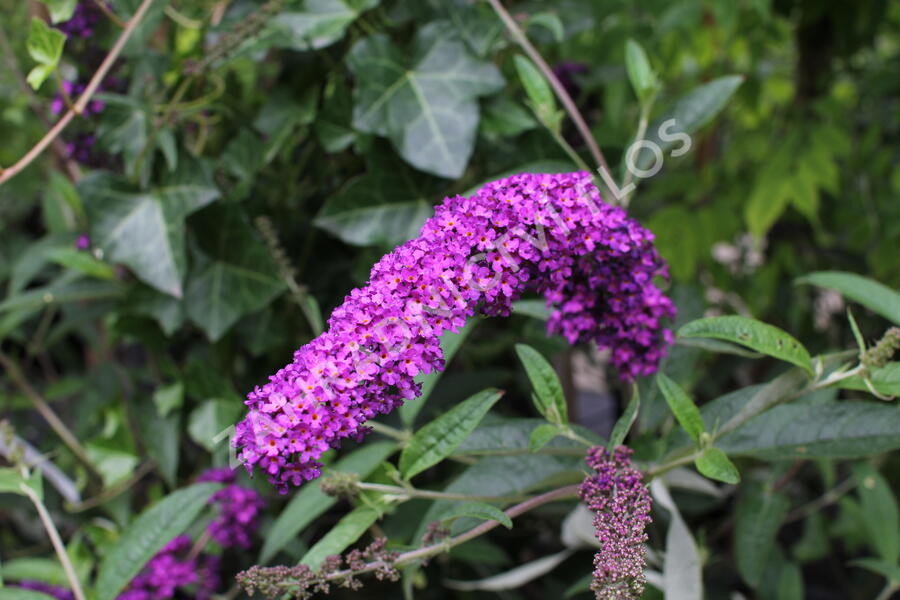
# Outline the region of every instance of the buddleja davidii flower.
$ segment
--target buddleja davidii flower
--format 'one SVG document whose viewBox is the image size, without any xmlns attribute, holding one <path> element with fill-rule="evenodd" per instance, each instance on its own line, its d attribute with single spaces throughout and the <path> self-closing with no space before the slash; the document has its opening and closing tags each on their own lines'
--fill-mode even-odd
<svg viewBox="0 0 900 600">
<path fill-rule="evenodd" d="M 41 581 L 29 580 L 23 580 L 11 586 L 14 590 L 16 587 L 41 593 L 58 600 L 74 600 L 75 597 L 72 591 L 65 587 L 49 584 Z"/>
<path fill-rule="evenodd" d="M 218 515 L 208 526 L 208 530 L 215 541 L 224 548 L 235 546 L 246 549 L 251 547 L 252 539 L 258 528 L 258 515 L 265 506 L 264 500 L 255 490 L 235 484 L 235 472 L 226 468 L 217 468 L 208 470 L 199 476 L 198 481 L 212 481 L 226 484 L 223 488 L 212 495 L 209 502 L 217 507 Z"/>
<path fill-rule="evenodd" d="M 182 535 L 173 539 L 156 554 L 129 584 L 126 590 L 117 596 L 117 600 L 163 600 L 174 598 L 178 592 L 186 594 L 198 600 L 208 600 L 219 586 L 218 565 L 218 557 L 204 553 L 196 557 L 188 556 L 191 546 L 190 537 Z"/>
<path fill-rule="evenodd" d="M 622 209 L 603 204 L 587 173 L 549 175 L 522 174 L 487 184 L 475 196 L 447 198 L 423 227 L 419 237 L 398 247 L 373 266 L 367 286 L 352 291 L 328 319 L 329 330 L 296 352 L 293 361 L 248 395 L 249 416 L 238 425 L 236 443 L 248 468 L 261 467 L 280 491 L 319 475 L 318 456 L 348 438 L 360 439 L 368 430 L 364 422 L 378 414 L 387 413 L 421 392 L 414 376 L 444 367 L 438 339 L 444 331 L 457 331 L 472 314 L 508 315 L 513 302 L 528 290 L 542 294 L 552 310 L 547 329 L 564 335 L 571 343 L 594 342 L 611 350 L 611 360 L 625 379 L 653 372 L 672 337 L 661 321 L 675 315 L 672 303 L 651 283 L 654 276 L 666 276 L 665 266 L 654 249 L 652 234 L 627 217 Z"/>
<path fill-rule="evenodd" d="M 644 575 L 645 557 L 644 544 L 648 538 L 645 529 L 650 521 L 651 502 L 649 492 L 642 480 L 642 474 L 631 466 L 631 450 L 623 446 L 618 446 L 611 455 L 605 447 L 594 447 L 587 452 L 586 463 L 596 472 L 583 480 L 579 494 L 582 500 L 595 515 L 593 522 L 596 536 L 602 548 L 595 554 L 592 588 L 598 600 L 627 600 L 641 598 L 646 580 Z"/>
</svg>

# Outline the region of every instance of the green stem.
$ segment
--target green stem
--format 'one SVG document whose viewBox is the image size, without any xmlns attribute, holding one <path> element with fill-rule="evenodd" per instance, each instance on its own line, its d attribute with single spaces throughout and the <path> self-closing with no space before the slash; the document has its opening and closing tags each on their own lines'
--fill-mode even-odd
<svg viewBox="0 0 900 600">
<path fill-rule="evenodd" d="M 504 24 L 516 42 L 537 66 L 548 81 L 588 147 L 592 156 L 599 167 L 610 173 L 607 163 L 590 129 L 573 100 L 542 56 L 530 42 L 516 21 L 504 7 L 499 0 L 488 0 L 492 8 Z"/>
<path fill-rule="evenodd" d="M 649 119 L 649 115 L 652 105 L 652 101 L 641 107 L 638 129 L 635 138 L 630 147 L 643 141 L 645 137 Z M 624 162 L 626 171 L 623 184 L 621 189 L 625 190 L 631 185 L 634 179 L 634 172 L 628 167 L 627 154 Z M 623 206 L 627 208 L 633 193 L 627 193 L 621 200 Z"/>
<path fill-rule="evenodd" d="M 374 432 L 387 436 L 401 442 L 405 442 L 411 438 L 409 433 L 393 427 L 374 421 L 369 421 L 365 424 L 373 429 Z"/>
<path fill-rule="evenodd" d="M 32 501 L 46 530 L 65 572 L 76 600 L 85 600 L 85 596 L 81 588 L 80 583 L 57 530 L 48 512 L 36 492 L 29 486 L 23 483 L 19 487 L 22 492 Z"/>
</svg>

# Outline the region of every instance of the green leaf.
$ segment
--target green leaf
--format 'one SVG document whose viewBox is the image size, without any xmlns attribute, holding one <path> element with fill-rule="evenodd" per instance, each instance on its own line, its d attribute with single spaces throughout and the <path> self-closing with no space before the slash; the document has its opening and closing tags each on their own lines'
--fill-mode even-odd
<svg viewBox="0 0 900 600">
<path fill-rule="evenodd" d="M 852 560 L 850 564 L 861 567 L 883 576 L 891 583 L 900 584 L 900 565 L 897 565 L 883 561 L 874 559 L 864 559 Z"/>
<path fill-rule="evenodd" d="M 218 196 L 218 190 L 203 183 L 176 183 L 144 192 L 136 190 L 125 180 L 104 172 L 95 172 L 85 177 L 78 185 L 87 209 L 91 225 L 90 238 L 102 251 L 106 260 L 126 264 L 139 279 L 165 293 L 180 298 L 183 292 L 182 283 L 186 269 L 184 233 L 184 217 L 211 202 Z"/>
<path fill-rule="evenodd" d="M 551 313 L 543 300 L 519 300 L 512 303 L 512 313 L 529 317 L 546 322 L 549 318 Z"/>
<path fill-rule="evenodd" d="M 314 569 L 318 569 L 328 556 L 340 554 L 348 547 L 359 539 L 375 522 L 380 516 L 380 511 L 375 507 L 364 505 L 356 508 L 346 515 L 304 555 L 300 562 Z"/>
<path fill-rule="evenodd" d="M 750 455 L 765 459 L 778 460 L 828 458 L 855 458 L 887 452 L 900 448 L 900 412 L 895 407 L 879 402 L 846 401 L 838 403 L 815 405 L 801 405 L 791 404 L 778 406 L 753 419 L 746 424 L 717 441 L 717 446 L 730 455 Z"/>
<path fill-rule="evenodd" d="M 681 98 L 658 119 L 649 126 L 646 140 L 657 145 L 665 152 L 677 145 L 672 154 L 680 156 L 688 151 L 690 147 L 686 145 L 691 135 L 713 119 L 724 107 L 734 93 L 744 80 L 743 76 L 733 75 L 719 78 L 699 86 Z M 655 159 L 651 152 L 640 152 L 636 162 L 639 169 L 648 169 Z M 678 134 L 684 134 L 684 138 Z"/>
<path fill-rule="evenodd" d="M 442 177 L 457 178 L 463 173 L 474 147 L 479 115 L 477 97 L 494 93 L 502 87 L 503 79 L 494 64 L 477 59 L 457 37 L 439 24 L 433 23 L 419 29 L 409 51 L 400 50 L 386 35 L 374 35 L 359 41 L 348 54 L 347 63 L 356 80 L 354 95 L 354 126 L 359 130 L 389 138 L 402 157 L 414 167 Z"/>
<path fill-rule="evenodd" d="M 718 448 L 714 447 L 710 447 L 705 449 L 701 455 L 695 459 L 695 465 L 699 472 L 708 478 L 720 481 L 729 484 L 735 485 L 739 483 L 741 479 L 739 471 L 723 452 Z"/>
<path fill-rule="evenodd" d="M 113 268 L 107 263 L 100 261 L 95 258 L 87 251 L 81 251 L 71 247 L 57 247 L 48 252 L 48 259 L 63 266 L 80 272 L 88 276 L 100 279 L 113 280 L 115 276 Z"/>
<path fill-rule="evenodd" d="M 300 532 L 322 515 L 338 501 L 335 497 L 324 494 L 316 482 L 312 482 L 300 488 L 274 522 L 265 536 L 259 560 L 263 564 L 268 562 Z M 396 450 L 396 445 L 391 441 L 368 443 L 323 469 L 323 474 L 334 473 L 356 473 L 362 480 L 368 476 L 386 459 Z"/>
<path fill-rule="evenodd" d="M 502 396 L 503 392 L 493 389 L 486 389 L 474 395 L 451 409 L 438 418 L 423 427 L 409 440 L 400 457 L 399 468 L 404 478 L 408 479 L 441 461 L 452 453 L 474 430 L 488 411 Z"/>
<path fill-rule="evenodd" d="M 610 435 L 608 447 L 611 451 L 623 443 L 637 418 L 640 406 L 640 394 L 637 386 L 633 386 L 631 398 L 623 413 L 616 422 Z"/>
<path fill-rule="evenodd" d="M 40 470 L 35 470 L 26 478 L 18 468 L 0 468 L 0 493 L 11 493 L 19 495 L 26 495 L 27 490 L 23 490 L 22 486 L 26 486 L 30 488 L 36 493 L 39 498 L 43 499 L 43 488 Z"/>
<path fill-rule="evenodd" d="M 399 410 L 400 418 L 404 425 L 411 426 L 445 371 L 434 370 L 427 374 L 422 374 L 416 377 L 416 381 L 422 384 L 420 396 L 413 400 L 407 401 Z M 449 330 L 440 337 L 441 352 L 445 362 L 444 369 L 446 369 L 465 340 L 480 320 L 476 318 L 470 318 L 457 334 Z"/>
<path fill-rule="evenodd" d="M 531 107 L 541 122 L 555 130 L 558 126 L 557 107 L 554 94 L 548 82 L 535 65 L 527 58 L 520 55 L 515 55 L 514 60 L 516 70 L 530 101 Z"/>
<path fill-rule="evenodd" d="M 868 378 L 875 390 L 884 395 L 889 396 L 900 396 L 900 362 L 891 362 L 883 367 L 871 369 Z M 856 375 L 840 381 L 837 385 L 842 388 L 868 392 L 869 390 L 864 380 L 861 376 Z"/>
<path fill-rule="evenodd" d="M 180 380 L 170 385 L 158 387 L 153 394 L 153 401 L 156 407 L 158 414 L 163 417 L 167 416 L 173 409 L 180 408 L 183 402 L 184 394 L 184 385 Z"/>
<path fill-rule="evenodd" d="M 462 581 L 449 579 L 444 582 L 445 586 L 451 589 L 463 591 L 474 591 L 479 590 L 497 592 L 501 592 L 505 590 L 514 590 L 520 588 L 526 584 L 546 575 L 567 559 L 574 551 L 568 548 L 558 552 L 517 566 L 505 572 L 482 579 L 473 581 Z"/>
<path fill-rule="evenodd" d="M 486 420 L 454 451 L 454 455 L 461 456 L 484 455 L 498 455 L 523 452 L 530 449 L 530 443 L 535 430 L 549 424 L 542 419 L 500 418 L 491 416 L 490 420 Z M 583 455 L 583 447 L 580 443 L 565 437 L 556 437 L 547 443 L 545 451 L 558 450 L 564 453 L 572 453 L 573 449 L 578 451 L 573 454 Z M 586 438 L 597 444 L 604 443 L 596 433 L 578 425 L 571 425 L 572 429 L 581 436 Z M 560 429 L 554 426 L 557 431 Z"/>
<path fill-rule="evenodd" d="M 0 570 L 3 579 L 16 581 L 27 580 L 36 580 L 55 585 L 66 585 L 68 580 L 64 569 L 56 558 L 26 558 L 22 557 L 4 561 Z"/>
<path fill-rule="evenodd" d="M 525 369 L 534 390 L 533 400 L 538 411 L 549 421 L 556 424 L 564 424 L 568 422 L 567 404 L 562 386 L 555 371 L 548 361 L 535 349 L 524 344 L 516 344 L 516 352 Z"/>
<path fill-rule="evenodd" d="M 625 59 L 628 76 L 635 93 L 642 105 L 646 105 L 655 95 L 660 87 L 659 79 L 651 67 L 647 56 L 643 48 L 634 39 L 627 39 L 625 53 Z"/>
<path fill-rule="evenodd" d="M 264 38 L 271 38 L 270 45 L 298 50 L 312 50 L 324 48 L 340 40 L 344 35 L 348 27 L 365 11 L 378 6 L 380 0 L 304 0 L 302 10 L 282 9 L 271 19 L 263 33 Z"/>
<path fill-rule="evenodd" d="M 56 68 L 61 57 L 66 37 L 61 31 L 50 27 L 41 19 L 37 17 L 32 17 L 29 33 L 26 44 L 27 51 L 32 59 L 38 63 L 27 75 L 27 81 L 32 88 L 37 90 Z"/>
<path fill-rule="evenodd" d="M 53 600 L 54 596 L 51 596 L 44 593 L 17 587 L 2 587 L 0 590 L 0 600 Z"/>
<path fill-rule="evenodd" d="M 664 396 L 668 405 L 681 426 L 695 442 L 699 442 L 701 436 L 705 431 L 705 426 L 699 410 L 694 402 L 680 386 L 663 373 L 658 373 L 657 378 L 657 384 Z"/>
<path fill-rule="evenodd" d="M 346 243 L 359 246 L 380 245 L 392 246 L 416 237 L 425 221 L 434 213 L 431 198 L 432 178 L 417 175 L 396 158 L 389 149 L 379 144 L 369 157 L 367 173 L 351 180 L 341 191 L 327 199 L 314 220 L 315 225 L 333 234 Z"/>
<path fill-rule="evenodd" d="M 545 446 L 556 437 L 561 434 L 560 426 L 553 424 L 546 423 L 534 428 L 529 439 L 528 447 L 530 452 L 536 452 Z"/>
<path fill-rule="evenodd" d="M 287 288 L 268 249 L 260 240 L 237 205 L 215 205 L 198 214 L 192 221 L 192 226 L 202 233 L 186 289 L 185 302 L 187 316 L 204 331 L 210 340 L 218 341 L 240 317 L 264 307 Z"/>
<path fill-rule="evenodd" d="M 85 445 L 88 457 L 100 473 L 105 487 L 110 487 L 125 480 L 132 475 L 140 460 L 132 448 L 124 447 L 122 443 L 117 440 L 99 439 L 90 442 Z"/>
<path fill-rule="evenodd" d="M 799 366 L 811 373 L 812 369 L 810 355 L 803 345 L 792 336 L 777 327 L 750 318 L 738 316 L 723 316 L 698 319 L 681 327 L 678 332 L 679 337 L 700 337 L 721 339 L 739 344 L 765 354 Z"/>
<path fill-rule="evenodd" d="M 663 586 L 666 600 L 702 600 L 703 596 L 702 567 L 699 551 L 696 543 L 662 479 L 657 477 L 651 483 L 650 489 L 657 503 L 670 512 L 670 519 L 666 537 L 666 547 L 665 562 L 663 566 Z"/>
<path fill-rule="evenodd" d="M 41 0 L 47 7 L 51 18 L 51 22 L 55 24 L 61 22 L 71 19 L 79 0 Z"/>
<path fill-rule="evenodd" d="M 446 523 L 454 520 L 460 517 L 470 517 L 487 521 L 497 521 L 508 529 L 513 527 L 512 520 L 500 509 L 492 505 L 481 502 L 468 502 L 455 504 L 454 507 L 442 514 L 440 519 L 441 523 Z"/>
<path fill-rule="evenodd" d="M 765 491 L 760 486 L 751 486 L 745 490 L 745 494 L 738 503 L 734 536 L 735 552 L 738 571 L 747 584 L 755 589 L 760 583 L 770 554 L 774 551 L 777 533 L 790 506 L 789 500 L 781 494 Z"/>
<path fill-rule="evenodd" d="M 900 293 L 874 280 L 853 273 L 837 271 L 823 271 L 810 274 L 797 279 L 797 284 L 806 284 L 829 288 L 836 290 L 846 297 L 862 305 L 896 324 L 900 326 Z"/>
<path fill-rule="evenodd" d="M 137 418 L 137 426 L 144 444 L 148 456 L 154 460 L 159 472 L 171 487 L 176 487 L 177 471 L 179 463 L 182 419 L 180 411 L 167 416 L 162 416 L 154 404 L 147 402 L 138 402 L 134 408 Z"/>
<path fill-rule="evenodd" d="M 244 409 L 242 404 L 231 399 L 209 399 L 192 411 L 188 420 L 188 432 L 192 440 L 211 453 L 220 443 L 219 435 L 235 423 L 239 418 Z"/>
<path fill-rule="evenodd" d="M 869 544 L 887 564 L 896 564 L 900 558 L 900 510 L 889 483 L 871 464 L 860 464 L 855 466 L 854 471 L 860 503 Z"/>
<path fill-rule="evenodd" d="M 124 532 L 116 544 L 107 551 L 101 564 L 96 585 L 97 595 L 95 600 L 113 600 L 140 571 L 149 560 L 166 544 L 185 530 L 206 506 L 209 499 L 221 486 L 214 483 L 200 483 L 173 492 L 142 513 Z"/>
</svg>

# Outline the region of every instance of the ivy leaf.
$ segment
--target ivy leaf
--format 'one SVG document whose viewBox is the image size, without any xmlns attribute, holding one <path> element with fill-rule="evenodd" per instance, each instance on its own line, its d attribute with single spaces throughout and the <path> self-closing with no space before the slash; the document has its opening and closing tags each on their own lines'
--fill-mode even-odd
<svg viewBox="0 0 900 600">
<path fill-rule="evenodd" d="M 305 0 L 302 10 L 281 10 L 270 20 L 263 37 L 269 36 L 273 37 L 273 45 L 300 50 L 309 50 L 325 48 L 343 37 L 347 28 L 365 11 L 377 6 L 381 0 Z"/>
<path fill-rule="evenodd" d="M 186 269 L 184 230 L 184 217 L 218 198 L 218 191 L 205 183 L 173 183 L 144 192 L 135 189 L 125 180 L 108 173 L 98 172 L 87 176 L 80 182 L 79 187 L 89 215 L 91 240 L 103 251 L 106 260 L 126 264 L 138 278 L 161 291 L 179 299 L 183 293 L 182 283 Z"/>
<path fill-rule="evenodd" d="M 188 421 L 188 432 L 192 440 L 211 453 L 221 441 L 218 436 L 237 421 L 244 409 L 243 405 L 230 399 L 216 399 L 207 400 L 191 412 Z"/>
<path fill-rule="evenodd" d="M 776 327 L 750 318 L 739 316 L 724 316 L 699 319 L 686 324 L 678 330 L 678 337 L 702 337 L 720 339 L 736 343 L 765 354 L 799 366 L 812 374 L 811 358 L 804 346 L 791 335 Z"/>
<path fill-rule="evenodd" d="M 566 401 L 561 382 L 552 366 L 537 350 L 524 344 L 516 344 L 516 352 L 525 369 L 534 390 L 533 398 L 537 409 L 549 422 L 556 424 L 564 424 L 568 422 L 568 417 Z"/>
<path fill-rule="evenodd" d="M 51 18 L 51 22 L 55 24 L 61 22 L 71 19 L 79 0 L 41 0 L 47 7 Z"/>
<path fill-rule="evenodd" d="M 50 27 L 41 19 L 37 17 L 32 17 L 30 29 L 26 44 L 27 51 L 33 60 L 38 63 L 27 75 L 27 81 L 36 91 L 53 72 L 57 67 L 61 57 L 66 37 L 61 31 Z"/>
<path fill-rule="evenodd" d="M 772 460 L 829 458 L 855 458 L 887 452 L 900 448 L 900 412 L 895 407 L 878 402 L 846 401 L 846 402 L 817 405 L 784 405 L 773 408 L 717 441 L 717 446 L 730 455 L 749 455 Z"/>
<path fill-rule="evenodd" d="M 192 227 L 201 233 L 185 296 L 186 312 L 189 318 L 203 330 L 211 341 L 218 341 L 241 316 L 265 307 L 286 288 L 268 249 L 259 239 L 239 208 L 235 205 L 209 207 L 192 220 Z"/>
<path fill-rule="evenodd" d="M 701 436 L 705 431 L 705 426 L 699 410 L 693 400 L 678 384 L 662 373 L 658 373 L 657 378 L 657 384 L 672 412 L 682 427 L 695 442 L 699 442 Z"/>
<path fill-rule="evenodd" d="M 900 326 L 900 293 L 874 280 L 853 273 L 837 271 L 823 271 L 810 274 L 797 279 L 797 284 L 806 284 L 829 288 L 836 290 L 846 297 L 862 305 L 896 324 Z"/>
<path fill-rule="evenodd" d="M 35 470 L 26 478 L 18 468 L 0 468 L 0 493 L 11 493 L 19 495 L 26 495 L 21 486 L 26 486 L 32 489 L 36 493 L 39 498 L 43 499 L 43 486 L 40 471 Z"/>
<path fill-rule="evenodd" d="M 744 495 L 738 503 L 734 539 L 736 560 L 739 573 L 749 586 L 756 588 L 760 583 L 770 554 L 774 551 L 777 533 L 790 506 L 789 499 L 778 493 L 765 491 L 759 486 L 753 486 L 746 489 Z"/>
<path fill-rule="evenodd" d="M 264 540 L 259 562 L 265 564 L 301 531 L 325 512 L 338 501 L 335 497 L 324 494 L 316 481 L 302 487 L 294 496 L 271 526 Z M 384 441 L 369 443 L 323 469 L 323 473 L 345 472 L 354 473 L 364 479 L 380 464 L 397 449 L 393 442 Z"/>
<path fill-rule="evenodd" d="M 672 155 L 682 156 L 690 148 L 685 146 L 686 140 L 679 135 L 689 136 L 711 121 L 725 106 L 737 89 L 744 82 L 744 76 L 732 75 L 719 78 L 699 86 L 681 98 L 649 126 L 646 138 L 648 142 L 655 144 L 664 152 L 678 144 Z M 636 161 L 638 169 L 649 169 L 655 159 L 651 152 L 640 152 Z M 663 126 L 670 120 L 674 120 L 670 127 Z"/>
<path fill-rule="evenodd" d="M 359 246 L 379 245 L 392 246 L 416 237 L 423 224 L 434 213 L 431 201 L 432 179 L 415 174 L 399 160 L 394 157 L 389 149 L 379 145 L 370 156 L 367 173 L 350 181 L 342 190 L 328 199 L 314 220 L 317 226 L 336 236 L 346 243 Z"/>
<path fill-rule="evenodd" d="M 739 483 L 741 479 L 739 472 L 735 466 L 719 448 L 710 447 L 705 449 L 701 455 L 695 459 L 695 465 L 700 473 L 709 478 L 729 484 L 735 485 Z"/>
<path fill-rule="evenodd" d="M 488 411 L 502 396 L 503 392 L 493 389 L 486 389 L 474 395 L 456 406 L 438 418 L 421 428 L 406 445 L 400 457 L 399 468 L 404 478 L 408 479 L 436 464 L 451 454 L 474 430 Z"/>
<path fill-rule="evenodd" d="M 447 523 L 461 517 L 470 517 L 487 521 L 492 520 L 498 522 L 508 529 L 513 527 L 512 520 L 500 509 L 492 505 L 481 502 L 474 501 L 455 504 L 451 509 L 441 514 L 440 523 Z"/>
<path fill-rule="evenodd" d="M 375 35 L 359 41 L 348 54 L 347 63 L 357 82 L 354 91 L 354 125 L 357 129 L 389 138 L 402 157 L 415 168 L 447 178 L 457 178 L 463 173 L 474 147 L 479 115 L 477 97 L 494 93 L 502 87 L 503 79 L 494 64 L 477 59 L 458 38 L 439 23 L 432 23 L 419 30 L 409 51 L 400 50 L 386 35 Z"/>
<path fill-rule="evenodd" d="M 101 564 L 96 586 L 98 600 L 113 600 L 140 571 L 149 560 L 166 544 L 185 530 L 206 506 L 209 499 L 221 486 L 215 483 L 200 483 L 173 492 L 146 510 L 124 531 L 116 544 L 107 551 Z"/>
</svg>

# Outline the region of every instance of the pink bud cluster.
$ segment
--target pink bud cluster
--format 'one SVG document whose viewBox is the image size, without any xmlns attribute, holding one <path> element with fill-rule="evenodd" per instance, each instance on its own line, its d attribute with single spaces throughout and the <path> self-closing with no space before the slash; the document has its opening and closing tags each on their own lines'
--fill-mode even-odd
<svg viewBox="0 0 900 600">
<path fill-rule="evenodd" d="M 571 343 L 592 342 L 611 351 L 611 360 L 626 380 L 654 372 L 672 337 L 662 321 L 674 317 L 674 304 L 653 285 L 654 276 L 667 277 L 667 269 L 653 246 L 653 234 L 625 215 L 624 210 L 603 203 L 587 172 L 563 174 L 520 174 L 489 183 L 471 197 L 447 197 L 423 227 L 419 236 L 388 253 L 372 268 L 369 284 L 350 293 L 329 319 L 329 330 L 295 352 L 293 361 L 248 395 L 249 415 L 237 425 L 236 445 L 247 468 L 260 467 L 281 492 L 319 475 L 318 456 L 347 438 L 360 439 L 368 430 L 364 422 L 378 414 L 388 413 L 421 392 L 413 377 L 445 366 L 438 341 L 443 331 L 457 331 L 473 314 L 508 315 L 513 302 L 526 292 L 542 294 L 551 310 L 548 331 L 561 334 Z"/>
<path fill-rule="evenodd" d="M 605 447 L 599 446 L 588 450 L 586 462 L 596 472 L 583 480 L 579 494 L 582 500 L 595 515 L 593 522 L 601 548 L 595 555 L 592 587 L 598 600 L 636 600 L 642 596 L 645 584 L 644 567 L 644 544 L 647 539 L 645 529 L 650 520 L 651 500 L 647 489 L 642 480 L 642 474 L 631 466 L 631 450 L 623 446 L 617 447 L 611 455 Z"/>
</svg>

